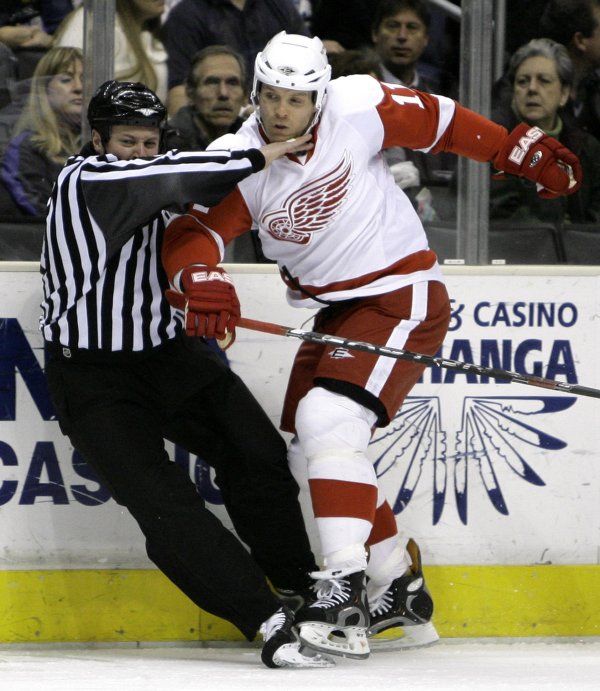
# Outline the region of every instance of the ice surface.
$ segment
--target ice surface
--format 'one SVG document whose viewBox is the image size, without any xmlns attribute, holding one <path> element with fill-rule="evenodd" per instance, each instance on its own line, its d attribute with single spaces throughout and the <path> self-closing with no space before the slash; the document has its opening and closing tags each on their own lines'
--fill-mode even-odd
<svg viewBox="0 0 600 691">
<path fill-rule="evenodd" d="M 70 646 L 0 647 L 0 688 L 4 691 L 30 691 L 38 689 L 46 691 L 107 691 L 118 689 L 125 691 L 242 690 L 252 689 L 286 691 L 324 689 L 335 691 L 350 689 L 376 689 L 380 691 L 394 691 L 398 689 L 434 689 L 441 691 L 448 689 L 509 689 L 513 691 L 540 689 L 600 689 L 600 639 L 531 640 L 512 642 L 497 639 L 477 640 L 446 640 L 427 648 L 399 651 L 374 652 L 367 661 L 355 661 L 338 658 L 337 667 L 328 669 L 270 670 L 261 665 L 258 648 L 238 646 L 224 647 L 158 646 Z"/>
</svg>

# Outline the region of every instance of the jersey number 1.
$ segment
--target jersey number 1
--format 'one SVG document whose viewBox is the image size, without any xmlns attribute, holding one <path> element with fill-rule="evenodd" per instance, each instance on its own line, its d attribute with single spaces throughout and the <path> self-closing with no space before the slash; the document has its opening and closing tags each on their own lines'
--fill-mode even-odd
<svg viewBox="0 0 600 691">
<path fill-rule="evenodd" d="M 421 100 L 417 95 L 412 96 L 392 94 L 392 99 L 400 105 L 412 104 L 416 105 L 421 108 L 424 108 L 423 102 Z"/>
</svg>

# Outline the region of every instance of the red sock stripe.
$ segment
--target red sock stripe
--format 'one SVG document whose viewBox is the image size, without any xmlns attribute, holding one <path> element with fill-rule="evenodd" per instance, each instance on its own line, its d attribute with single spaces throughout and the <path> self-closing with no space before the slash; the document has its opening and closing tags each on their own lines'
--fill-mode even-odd
<svg viewBox="0 0 600 691">
<path fill-rule="evenodd" d="M 397 526 L 394 514 L 388 502 L 384 500 L 384 503 L 376 509 L 374 525 L 367 541 L 367 545 L 374 545 L 397 534 Z"/>
<path fill-rule="evenodd" d="M 333 517 L 346 517 L 362 519 L 373 523 L 375 516 L 377 497 L 377 487 L 368 484 L 327 479 L 310 479 L 309 484 L 314 514 L 316 518 Z"/>
</svg>

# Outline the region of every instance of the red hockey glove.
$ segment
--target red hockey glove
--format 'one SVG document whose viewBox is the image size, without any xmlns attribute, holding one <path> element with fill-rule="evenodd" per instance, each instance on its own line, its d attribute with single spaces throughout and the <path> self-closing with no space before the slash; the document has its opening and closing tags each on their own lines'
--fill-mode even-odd
<svg viewBox="0 0 600 691">
<path fill-rule="evenodd" d="M 240 305 L 233 282 L 227 273 L 220 267 L 196 265 L 182 269 L 179 280 L 181 292 L 169 288 L 164 295 L 172 306 L 183 311 L 186 335 L 207 338 L 216 338 L 223 349 L 229 347 L 235 339 L 235 327 L 240 316 Z"/>
<path fill-rule="evenodd" d="M 536 183 L 539 196 L 545 198 L 552 198 L 573 193 L 577 191 L 582 181 L 582 170 L 578 157 L 557 140 L 545 134 L 541 129 L 520 123 L 509 135 L 503 147 L 494 160 L 494 164 L 499 171 L 526 178 Z"/>
</svg>

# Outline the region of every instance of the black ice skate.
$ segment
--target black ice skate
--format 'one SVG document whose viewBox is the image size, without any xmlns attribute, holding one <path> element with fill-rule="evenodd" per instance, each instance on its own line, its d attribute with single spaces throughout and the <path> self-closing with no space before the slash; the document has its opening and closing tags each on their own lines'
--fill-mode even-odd
<svg viewBox="0 0 600 691">
<path fill-rule="evenodd" d="M 412 561 L 411 567 L 401 576 L 395 579 L 384 593 L 370 603 L 370 623 L 368 634 L 372 649 L 409 648 L 433 643 L 440 638 L 431 620 L 433 609 L 433 601 L 424 581 L 422 570 L 420 550 L 414 540 L 409 539 L 407 549 Z M 388 635 L 372 638 L 385 631 L 389 631 Z M 391 629 L 399 629 L 393 632 L 398 635 L 392 635 Z"/>
<path fill-rule="evenodd" d="M 291 667 L 295 668 L 314 667 L 331 667 L 335 664 L 332 660 L 311 649 L 307 649 L 302 646 L 294 629 L 294 616 L 292 611 L 284 606 L 279 609 L 266 621 L 262 624 L 260 631 L 265 642 L 262 649 L 261 658 L 264 664 L 269 668 Z"/>
<path fill-rule="evenodd" d="M 370 652 L 366 634 L 369 623 L 369 612 L 366 592 L 364 571 L 346 574 L 341 570 L 332 569 L 324 572 L 317 572 L 311 575 L 319 579 L 314 587 L 316 595 L 296 613 L 296 621 L 299 631 L 300 642 L 318 651 L 345 657 L 361 659 L 368 657 Z"/>
<path fill-rule="evenodd" d="M 302 589 L 285 589 L 272 586 L 272 589 L 275 595 L 282 605 L 286 606 L 294 612 L 297 612 L 308 600 L 312 600 L 314 596 L 312 585 Z"/>
</svg>

